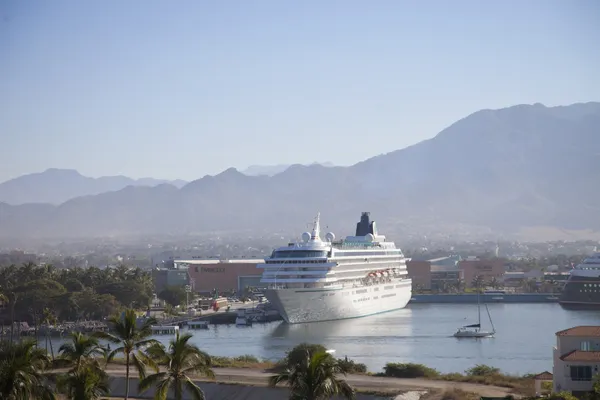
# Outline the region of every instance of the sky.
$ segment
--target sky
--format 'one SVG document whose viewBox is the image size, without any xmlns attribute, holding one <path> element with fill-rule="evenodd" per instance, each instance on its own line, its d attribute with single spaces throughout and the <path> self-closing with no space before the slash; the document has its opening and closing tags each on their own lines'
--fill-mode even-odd
<svg viewBox="0 0 600 400">
<path fill-rule="evenodd" d="M 600 100 L 600 2 L 593 0 L 415 1 L 401 0 L 205 1 L 101 0 L 0 0 L 0 181 L 49 168 L 70 168 L 92 177 L 112 175 L 192 180 L 233 167 L 320 162 L 349 165 L 373 156 L 403 148 L 433 136 L 456 121 L 478 110 L 537 102 L 550 106 Z"/>
</svg>

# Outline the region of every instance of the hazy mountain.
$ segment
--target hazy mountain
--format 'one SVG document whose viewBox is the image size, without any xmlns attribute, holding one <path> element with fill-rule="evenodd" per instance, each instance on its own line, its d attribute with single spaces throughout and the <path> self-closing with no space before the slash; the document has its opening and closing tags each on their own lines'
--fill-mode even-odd
<svg viewBox="0 0 600 400">
<path fill-rule="evenodd" d="M 272 176 L 280 173 L 284 171 L 289 168 L 293 164 L 281 164 L 277 165 L 267 166 L 258 165 L 254 165 L 250 166 L 241 172 L 246 175 L 251 176 L 259 176 L 263 175 L 268 176 Z M 309 165 L 314 165 L 318 164 L 327 167 L 332 167 L 335 165 L 329 162 L 319 163 L 316 162 Z"/>
<path fill-rule="evenodd" d="M 156 186 L 161 184 L 168 183 L 177 187 L 182 187 L 187 182 L 179 180 L 171 181 L 148 178 L 134 179 L 122 176 L 112 176 L 96 178 L 87 177 L 74 170 L 52 168 L 40 173 L 34 173 L 15 178 L 0 184 L 0 202 L 16 205 L 30 203 L 39 203 L 60 204 L 70 199 L 82 196 L 94 195 L 106 192 L 120 190 L 128 186 Z"/>
<path fill-rule="evenodd" d="M 540 104 L 516 106 L 504 109 L 479 111 L 453 124 L 433 138 L 407 148 L 369 159 L 349 167 L 334 167 L 293 165 L 273 176 L 248 176 L 232 168 L 214 176 L 205 176 L 178 189 L 170 184 L 151 187 L 127 187 L 118 191 L 73 199 L 59 206 L 41 205 L 8 206 L 0 204 L 0 236 L 59 237 L 152 234 L 179 234 L 236 230 L 304 230 L 306 223 L 320 210 L 324 224 L 338 234 L 351 232 L 361 211 L 371 211 L 381 229 L 388 232 L 426 224 L 431 230 L 441 230 L 451 226 L 485 226 L 497 230 L 514 230 L 522 227 L 549 226 L 565 229 L 600 229 L 600 103 L 587 103 L 561 107 L 546 107 Z"/>
</svg>

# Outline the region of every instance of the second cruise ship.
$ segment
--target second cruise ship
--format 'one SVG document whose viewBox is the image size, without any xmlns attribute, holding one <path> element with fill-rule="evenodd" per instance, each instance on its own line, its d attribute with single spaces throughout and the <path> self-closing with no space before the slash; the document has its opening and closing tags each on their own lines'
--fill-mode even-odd
<svg viewBox="0 0 600 400">
<path fill-rule="evenodd" d="M 597 252 L 586 259 L 581 263 L 571 270 L 570 276 L 559 299 L 560 305 L 566 309 L 581 309 L 600 310 L 600 252 Z"/>
<path fill-rule="evenodd" d="M 395 246 L 394 242 L 387 241 L 385 236 L 378 234 L 375 222 L 370 220 L 370 213 L 363 212 L 354 236 L 348 236 L 343 240 L 335 241 L 334 233 L 327 233 L 323 241 L 320 236 L 320 222 L 317 214 L 312 232 L 305 232 L 302 236 L 302 240 L 277 249 L 257 267 L 263 269 L 261 282 L 269 285 L 263 294 L 278 311 L 287 323 L 300 323 L 355 318 L 404 308 L 410 300 L 412 292 L 412 281 L 407 277 L 406 260 L 401 250 Z"/>
</svg>

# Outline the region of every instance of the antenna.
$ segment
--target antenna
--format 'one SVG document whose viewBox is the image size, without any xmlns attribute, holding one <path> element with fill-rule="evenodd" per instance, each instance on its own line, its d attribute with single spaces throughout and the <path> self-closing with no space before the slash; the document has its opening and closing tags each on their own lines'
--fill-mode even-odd
<svg viewBox="0 0 600 400">
<path fill-rule="evenodd" d="M 311 237 L 310 239 L 314 241 L 316 240 L 320 240 L 320 212 L 318 212 L 314 222 L 313 230 L 312 231 Z"/>
</svg>

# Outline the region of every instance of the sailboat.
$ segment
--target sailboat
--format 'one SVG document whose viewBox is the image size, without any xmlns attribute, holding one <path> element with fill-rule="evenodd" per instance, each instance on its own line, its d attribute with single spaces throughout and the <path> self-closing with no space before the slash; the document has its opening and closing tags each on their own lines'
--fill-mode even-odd
<svg viewBox="0 0 600 400">
<path fill-rule="evenodd" d="M 495 330 L 487 304 L 484 304 L 493 331 L 486 331 L 481 329 L 481 321 L 480 298 L 479 288 L 478 290 L 477 300 L 478 312 L 478 320 L 476 324 L 472 324 L 464 326 L 458 329 L 454 336 L 458 338 L 480 338 L 493 337 L 495 333 Z"/>
</svg>

